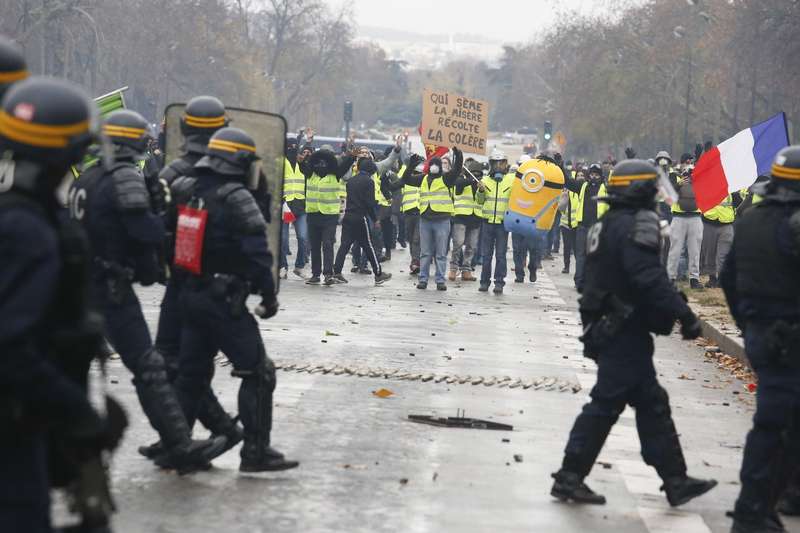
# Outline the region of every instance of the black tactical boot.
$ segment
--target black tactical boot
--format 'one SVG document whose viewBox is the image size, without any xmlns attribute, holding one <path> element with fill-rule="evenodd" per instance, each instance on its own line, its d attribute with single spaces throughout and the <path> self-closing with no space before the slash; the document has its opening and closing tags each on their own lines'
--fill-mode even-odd
<svg viewBox="0 0 800 533">
<path fill-rule="evenodd" d="M 555 481 L 551 490 L 551 495 L 556 498 L 562 501 L 574 501 L 575 503 L 588 504 L 603 505 L 607 502 L 605 497 L 594 492 L 584 483 L 582 477 L 575 473 L 562 470 L 551 475 Z"/>
<path fill-rule="evenodd" d="M 298 461 L 288 460 L 280 452 L 269 446 L 260 447 L 256 442 L 244 442 L 241 453 L 240 472 L 245 472 L 249 473 L 287 470 L 295 468 L 300 465 Z"/>
<path fill-rule="evenodd" d="M 143 355 L 137 363 L 136 372 L 133 382 L 143 410 L 161 438 L 162 453 L 154 459 L 156 463 L 164 468 L 175 468 L 181 473 L 186 473 L 200 469 L 207 469 L 208 462 L 222 453 L 227 441 L 225 437 L 212 438 L 205 441 L 196 441 L 191 439 L 191 430 L 172 385 L 167 380 L 164 359 L 157 350 L 152 349 Z"/>
<path fill-rule="evenodd" d="M 222 453 L 226 452 L 240 443 L 243 439 L 243 430 L 237 421 L 239 417 L 231 417 L 220 404 L 213 392 L 209 389 L 201 401 L 197 415 L 198 421 L 212 433 L 212 436 L 222 436 L 226 437 L 227 441 L 225 448 Z"/>
<path fill-rule="evenodd" d="M 676 507 L 688 502 L 692 499 L 706 493 L 717 485 L 717 480 L 705 480 L 693 478 L 685 475 L 666 479 L 660 489 L 666 492 L 667 499 L 671 506 Z"/>
<path fill-rule="evenodd" d="M 148 459 L 153 459 L 158 456 L 164 453 L 164 450 L 162 446 L 161 441 L 155 441 L 157 442 L 147 445 L 143 445 L 138 448 L 138 453 Z"/>
</svg>

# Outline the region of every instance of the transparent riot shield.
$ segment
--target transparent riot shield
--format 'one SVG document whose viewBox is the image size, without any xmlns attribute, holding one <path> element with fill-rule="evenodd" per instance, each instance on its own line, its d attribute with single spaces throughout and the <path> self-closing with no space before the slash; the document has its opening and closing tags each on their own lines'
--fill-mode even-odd
<svg viewBox="0 0 800 533">
<path fill-rule="evenodd" d="M 284 174 L 284 155 L 287 126 L 285 119 L 279 115 L 260 111 L 228 107 L 225 112 L 230 121 L 229 125 L 246 131 L 255 141 L 257 153 L 261 159 L 260 164 L 261 170 L 260 175 L 255 181 L 249 178 L 246 184 L 258 198 L 260 204 L 265 204 L 268 195 L 269 214 L 267 234 L 269 247 L 274 257 L 273 272 L 276 288 L 279 284 L 279 259 L 281 250 L 282 201 Z M 176 103 L 168 105 L 165 111 L 164 139 L 165 165 L 183 154 L 185 140 L 181 131 L 180 122 L 186 104 Z"/>
</svg>

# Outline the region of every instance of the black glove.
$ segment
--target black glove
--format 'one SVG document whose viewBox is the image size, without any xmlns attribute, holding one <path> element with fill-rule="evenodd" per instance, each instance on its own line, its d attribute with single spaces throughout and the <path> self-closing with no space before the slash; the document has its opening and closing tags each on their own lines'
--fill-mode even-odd
<svg viewBox="0 0 800 533">
<path fill-rule="evenodd" d="M 690 313 L 680 319 L 681 323 L 681 335 L 684 340 L 694 340 L 701 336 L 702 332 L 702 325 L 695 313 L 689 312 Z"/>
<path fill-rule="evenodd" d="M 409 167 L 413 169 L 414 168 L 425 161 L 425 158 L 424 158 L 418 154 L 415 153 L 410 156 L 410 162 Z"/>
<path fill-rule="evenodd" d="M 563 166 L 563 157 L 561 153 L 560 152 L 556 152 L 553 156 L 553 160 L 555 161 L 558 166 Z"/>
<path fill-rule="evenodd" d="M 632 147 L 626 147 L 625 152 L 626 158 L 630 159 L 634 159 L 636 157 L 636 153 L 633 149 Z"/>
<path fill-rule="evenodd" d="M 254 311 L 255 315 L 262 319 L 268 319 L 276 315 L 279 309 L 279 305 L 276 297 L 273 292 L 269 294 L 262 294 L 262 299 Z"/>
<path fill-rule="evenodd" d="M 145 178 L 145 183 L 150 195 L 150 198 L 153 212 L 159 215 L 164 214 L 170 201 L 169 188 L 165 180 L 160 180 L 157 175 Z"/>
</svg>

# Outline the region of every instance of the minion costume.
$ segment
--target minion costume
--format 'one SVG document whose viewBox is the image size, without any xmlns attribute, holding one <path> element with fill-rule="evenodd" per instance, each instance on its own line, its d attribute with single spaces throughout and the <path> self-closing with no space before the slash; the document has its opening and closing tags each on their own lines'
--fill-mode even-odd
<svg viewBox="0 0 800 533">
<path fill-rule="evenodd" d="M 536 270 L 541 264 L 541 260 L 547 250 L 547 237 L 554 224 L 557 211 L 559 198 L 565 182 L 563 171 L 552 159 L 542 156 L 524 162 L 517 170 L 509 199 L 508 210 L 503 220 L 505 230 L 512 233 L 515 269 L 515 282 L 524 282 L 525 259 L 529 255 L 530 282 L 536 282 Z"/>
</svg>

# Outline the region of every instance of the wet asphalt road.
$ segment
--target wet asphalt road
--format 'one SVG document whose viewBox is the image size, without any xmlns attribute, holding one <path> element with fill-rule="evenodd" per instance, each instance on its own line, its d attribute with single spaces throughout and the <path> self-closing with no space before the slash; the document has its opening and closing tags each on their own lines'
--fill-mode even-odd
<svg viewBox="0 0 800 533">
<path fill-rule="evenodd" d="M 576 297 L 570 277 L 561 273 L 561 257 L 547 263 L 538 283 L 508 284 L 504 296 L 477 292 L 477 283 L 451 283 L 448 292 L 418 291 L 407 273 L 408 253 L 399 249 L 386 267 L 395 277 L 383 287 L 372 287 L 371 277 L 352 275 L 350 285 L 312 287 L 291 279 L 282 283 L 279 316 L 260 323 L 268 353 L 279 365 L 317 368 L 314 373 L 278 370 L 273 445 L 303 463 L 298 470 L 246 478 L 238 473 L 238 449 L 214 461 L 214 470 L 182 477 L 158 470 L 136 453 L 136 447 L 155 439 L 136 401 L 127 371 L 116 360 L 111 364 L 109 389 L 129 408 L 133 425 L 113 463 L 114 488 L 120 510 L 115 520 L 116 532 L 215 532 L 238 533 L 331 531 L 354 532 L 474 532 L 493 531 L 724 532 L 731 526 L 724 512 L 731 508 L 738 491 L 738 469 L 754 398 L 745 394 L 743 384 L 704 359 L 703 349 L 674 335 L 657 341 L 657 363 L 663 384 L 668 391 L 691 475 L 719 479 L 717 490 L 674 511 L 668 507 L 655 472 L 641 461 L 632 411 L 626 410 L 611 435 L 587 483 L 609 499 L 605 507 L 580 507 L 558 503 L 549 496 L 550 473 L 558 469 L 567 434 L 595 379 L 594 363 L 581 357 Z M 514 425 L 513 432 L 438 428 L 407 422 L 408 414 L 455 416 L 460 408 L 473 417 Z M 220 365 L 213 386 L 226 409 L 235 411 L 238 380 L 229 377 L 229 367 Z M 139 291 L 151 328 L 156 324 L 161 288 L 150 288 Z M 383 387 L 394 393 L 384 400 L 372 394 Z M 403 380 L 382 377 L 392 372 L 412 378 Z M 800 522 L 789 522 L 789 527 L 800 532 Z"/>
</svg>

